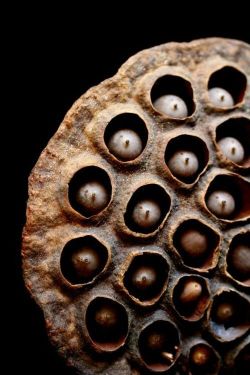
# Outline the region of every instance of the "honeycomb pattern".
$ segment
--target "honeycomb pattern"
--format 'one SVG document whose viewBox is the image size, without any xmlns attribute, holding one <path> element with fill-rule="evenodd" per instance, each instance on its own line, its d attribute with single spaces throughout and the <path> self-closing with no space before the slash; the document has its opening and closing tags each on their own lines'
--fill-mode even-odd
<svg viewBox="0 0 250 375">
<path fill-rule="evenodd" d="M 23 264 L 26 285 L 43 310 L 49 337 L 69 365 L 76 368 L 80 374 L 144 374 L 148 373 L 201 374 L 238 373 L 249 368 L 249 348 L 250 310 L 249 292 L 250 280 L 249 262 L 250 254 L 250 157 L 250 47 L 240 42 L 215 38 L 183 44 L 171 43 L 141 52 L 126 63 L 115 77 L 90 90 L 74 104 L 40 158 L 30 178 L 30 192 L 27 221 L 23 237 Z"/>
</svg>

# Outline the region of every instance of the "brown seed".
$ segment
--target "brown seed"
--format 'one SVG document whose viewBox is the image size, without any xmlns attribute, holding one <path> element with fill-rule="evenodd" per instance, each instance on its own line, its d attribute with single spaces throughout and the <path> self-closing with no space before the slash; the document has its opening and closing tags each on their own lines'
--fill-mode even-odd
<svg viewBox="0 0 250 375">
<path fill-rule="evenodd" d="M 159 204 L 155 201 L 147 199 L 144 200 L 140 201 L 135 205 L 135 206 L 132 213 L 132 218 L 136 225 L 137 225 L 142 228 L 146 228 L 148 229 L 155 226 L 159 221 L 161 216 L 161 210 Z"/>
<path fill-rule="evenodd" d="M 90 213 L 92 214 L 96 214 L 103 210 L 107 205 L 109 200 L 109 195 L 104 185 L 103 185 L 98 181 L 91 181 L 82 185 L 79 189 L 76 194 L 76 199 L 79 205 L 81 206 Z"/>
<path fill-rule="evenodd" d="M 202 287 L 200 283 L 198 281 L 192 280 L 187 279 L 184 284 L 183 287 L 182 291 L 179 297 L 180 302 L 185 304 L 188 303 L 196 302 L 201 295 L 202 291 Z"/>
<path fill-rule="evenodd" d="M 190 359 L 193 364 L 197 366 L 203 366 L 207 364 L 210 360 L 211 356 L 211 349 L 206 345 L 198 345 L 192 350 L 191 354 L 191 358 Z"/>
<path fill-rule="evenodd" d="M 151 350 L 156 351 L 162 351 L 165 343 L 166 341 L 166 337 L 164 334 L 156 332 L 149 334 L 146 340 L 147 347 Z"/>
<path fill-rule="evenodd" d="M 157 276 L 156 271 L 153 267 L 144 265 L 146 266 L 142 266 L 135 270 L 135 271 L 132 276 L 132 284 L 138 289 L 142 291 L 146 291 L 147 289 L 153 287 L 157 280 Z"/>
<path fill-rule="evenodd" d="M 240 278 L 245 280 L 246 279 L 250 278 L 250 246 L 248 246 L 244 244 L 238 244 L 230 253 L 229 260 L 234 271 L 238 273 Z"/>
<path fill-rule="evenodd" d="M 134 159 L 138 157 L 141 153 L 143 148 L 142 141 L 140 137 L 136 132 L 131 129 L 121 129 L 114 133 L 110 138 L 107 145 L 111 153 L 115 155 L 119 159 L 125 161 L 129 161 Z"/>
<path fill-rule="evenodd" d="M 82 373 L 108 373 L 113 375 L 130 374 L 130 367 L 135 367 L 142 374 L 168 373 L 172 364 L 171 373 L 223 373 L 238 370 L 233 361 L 247 341 L 247 286 L 234 281 L 225 274 L 225 259 L 247 229 L 250 207 L 248 198 L 250 194 L 247 175 L 250 104 L 249 97 L 250 69 L 250 46 L 244 43 L 214 38 L 181 44 L 173 43 L 142 52 L 128 61 L 115 77 L 88 91 L 71 109 L 59 130 L 39 160 L 30 178 L 27 225 L 24 231 L 23 258 L 25 284 L 43 310 L 49 335 L 69 364 Z M 94 239 L 79 240 L 80 246 L 93 246 L 101 258 L 101 266 L 111 264 L 92 285 L 76 285 L 70 265 L 72 253 L 78 244 L 66 245 L 78 236 L 98 237 L 106 246 L 106 261 L 101 249 L 103 244 L 96 245 Z M 121 163 L 108 152 L 108 139 L 124 125 L 138 132 L 146 151 L 133 163 Z M 200 163 L 194 188 L 185 185 L 170 176 L 166 163 L 175 151 L 186 148 L 195 153 Z M 212 214 L 204 201 L 215 189 L 228 190 L 235 199 L 236 208 L 230 216 L 235 223 L 223 223 Z M 215 142 L 228 135 L 241 138 L 246 153 L 243 165 L 238 167 L 224 157 L 219 161 Z M 228 87 L 237 105 L 236 109 L 230 108 L 226 113 L 206 105 L 206 85 Z M 172 104 L 173 118 L 159 113 L 151 107 L 155 98 L 168 93 L 178 94 L 185 102 L 189 118 L 175 119 L 180 106 L 176 103 Z M 106 204 L 94 207 L 98 201 L 98 193 L 94 191 L 87 198 L 76 202 L 76 192 L 86 181 L 102 183 L 113 203 L 99 215 L 90 219 L 88 213 L 98 213 Z M 157 276 L 156 286 L 142 293 L 132 285 L 132 272 L 138 264 L 154 265 Z M 205 342 L 202 338 L 206 338 L 211 346 L 211 359 L 203 372 L 191 365 L 187 357 L 190 344 Z M 136 203 L 144 199 L 156 201 L 161 211 L 160 220 L 149 224 L 149 229 L 139 230 L 152 216 L 149 208 L 144 209 L 144 219 L 140 219 L 137 226 L 131 218 Z M 194 253 L 205 254 L 196 261 L 182 252 L 179 234 L 193 225 L 208 237 L 194 241 Z M 191 280 L 199 282 L 203 288 L 201 296 L 192 303 L 180 303 L 179 298 L 188 273 Z M 230 301 L 235 308 L 235 316 L 225 327 L 217 323 L 215 311 L 219 302 Z M 166 341 L 156 353 L 145 345 L 148 331 L 166 334 Z M 143 263 L 132 259 L 148 252 L 157 252 L 165 258 L 169 266 L 155 260 Z M 131 145 L 130 139 L 125 139 L 122 146 L 126 152 Z M 234 239 L 228 253 L 226 246 L 233 235 L 241 235 Z M 211 299 L 212 311 L 209 307 L 208 284 L 212 291 Z M 185 158 L 184 165 L 189 165 L 190 159 Z M 162 222 L 160 230 L 152 232 Z M 234 117 L 237 122 L 234 134 Z M 219 354 L 212 350 L 218 347 Z M 229 124 L 223 125 L 228 118 Z M 195 181 L 190 178 L 184 181 Z"/>
<path fill-rule="evenodd" d="M 244 157 L 244 149 L 242 145 L 236 138 L 230 137 L 226 137 L 221 139 L 218 143 L 220 147 L 222 152 L 227 158 L 236 163 L 239 163 L 243 161 Z"/>
<path fill-rule="evenodd" d="M 235 208 L 235 200 L 233 196 L 229 193 L 226 191 L 219 190 L 212 192 L 208 198 L 207 203 L 208 209 L 212 212 L 217 216 L 222 218 L 226 218 L 228 217 L 234 212 Z"/>
<path fill-rule="evenodd" d="M 156 110 L 167 116 L 175 118 L 184 118 L 188 115 L 188 111 L 187 106 L 183 99 L 178 96 L 174 95 L 163 95 L 155 100 L 153 104 Z"/>
<path fill-rule="evenodd" d="M 95 313 L 95 318 L 94 316 L 95 321 L 100 328 L 105 329 L 112 329 L 116 327 L 119 318 L 117 314 L 118 314 L 117 310 L 112 306 L 109 306 L 108 304 L 106 305 L 100 306 L 100 307 Z"/>
<path fill-rule="evenodd" d="M 205 254 L 208 249 L 208 241 L 207 236 L 203 233 L 196 229 L 187 229 L 181 233 L 180 238 L 180 244 L 182 248 L 186 254 L 193 258 L 199 257 Z"/>
<path fill-rule="evenodd" d="M 217 107 L 225 108 L 230 107 L 234 105 L 234 100 L 231 94 L 226 90 L 222 88 L 218 87 L 214 87 L 209 90 L 209 98 L 212 104 L 216 106 Z"/>
<path fill-rule="evenodd" d="M 179 150 L 174 153 L 169 160 L 167 164 L 169 168 L 173 175 L 180 178 L 193 177 L 197 172 L 199 168 L 199 164 L 197 156 L 193 152 L 185 150 Z"/>
<path fill-rule="evenodd" d="M 96 250 L 91 247 L 87 246 L 84 246 L 73 253 L 72 256 L 71 260 L 74 270 L 74 271 L 79 278 L 89 278 L 94 277 L 100 267 L 101 262 L 100 257 L 97 252 Z"/>
<path fill-rule="evenodd" d="M 234 306 L 231 303 L 227 302 L 223 302 L 219 304 L 216 311 L 216 317 L 218 322 L 221 323 L 226 323 L 231 320 L 232 317 L 234 316 L 235 312 Z"/>
</svg>

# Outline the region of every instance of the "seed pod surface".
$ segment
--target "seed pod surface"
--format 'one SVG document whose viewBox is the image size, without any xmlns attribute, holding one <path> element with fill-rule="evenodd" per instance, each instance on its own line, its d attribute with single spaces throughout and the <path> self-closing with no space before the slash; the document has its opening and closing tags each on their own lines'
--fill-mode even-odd
<svg viewBox="0 0 250 375">
<path fill-rule="evenodd" d="M 250 88 L 250 46 L 239 41 L 214 38 L 180 44 L 171 43 L 140 52 L 123 65 L 116 75 L 91 89 L 74 104 L 39 159 L 29 179 L 29 196 L 26 225 L 24 229 L 22 250 L 24 278 L 28 289 L 43 311 L 49 336 L 67 362 L 83 375 L 102 374 L 123 375 L 153 373 L 217 374 L 248 368 L 249 346 L 246 342 L 250 327 L 249 286 L 250 181 L 249 177 L 250 157 Z"/>
</svg>

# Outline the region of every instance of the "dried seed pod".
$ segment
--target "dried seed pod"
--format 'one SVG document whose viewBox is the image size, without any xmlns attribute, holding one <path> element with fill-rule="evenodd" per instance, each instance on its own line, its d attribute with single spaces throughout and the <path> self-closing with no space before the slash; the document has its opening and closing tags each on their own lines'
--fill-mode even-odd
<svg viewBox="0 0 250 375">
<path fill-rule="evenodd" d="M 98 373 L 119 375 L 140 374 L 147 372 L 176 372 L 214 374 L 218 372 L 220 361 L 212 346 L 217 339 L 224 360 L 220 371 L 226 371 L 228 354 L 234 352 L 230 364 L 236 371 L 245 369 L 247 350 L 243 348 L 249 325 L 249 300 L 247 293 L 249 270 L 248 262 L 241 260 L 248 256 L 250 207 L 249 156 L 250 93 L 247 84 L 250 79 L 250 47 L 242 42 L 214 38 L 181 44 L 167 44 L 140 53 L 124 64 L 115 77 L 107 80 L 81 97 L 68 113 L 59 130 L 42 154 L 30 177 L 27 223 L 23 235 L 23 263 L 25 284 L 43 310 L 49 335 L 67 361 L 74 366 L 79 374 L 93 375 Z M 208 339 L 208 343 L 201 339 L 200 334 Z"/>
<path fill-rule="evenodd" d="M 191 115 L 194 111 L 193 95 L 191 85 L 188 81 L 180 77 L 173 75 L 166 75 L 159 78 L 155 83 L 151 91 L 151 99 L 154 107 L 158 112 L 167 117 L 177 119 L 184 119 Z"/>
<path fill-rule="evenodd" d="M 231 373 L 236 375 L 239 374 L 248 374 L 250 369 L 250 336 L 248 335 L 237 345 L 236 346 L 232 346 L 230 350 L 226 353 L 225 359 L 224 359 L 226 364 L 229 375 Z"/>
</svg>

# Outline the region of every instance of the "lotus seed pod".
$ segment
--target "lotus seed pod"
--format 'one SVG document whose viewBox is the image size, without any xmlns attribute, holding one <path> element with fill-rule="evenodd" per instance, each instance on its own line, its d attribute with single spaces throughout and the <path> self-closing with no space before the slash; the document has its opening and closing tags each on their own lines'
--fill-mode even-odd
<svg viewBox="0 0 250 375">
<path fill-rule="evenodd" d="M 26 225 L 23 233 L 22 256 L 25 283 L 30 293 L 43 311 L 49 336 L 67 362 L 80 375 L 110 374 L 115 375 L 174 373 L 217 375 L 246 368 L 246 351 L 242 352 L 250 326 L 249 277 L 249 254 L 250 184 L 249 180 L 250 114 L 250 46 L 242 42 L 218 38 L 210 38 L 186 43 L 171 43 L 140 52 L 126 62 L 114 77 L 106 80 L 83 95 L 69 111 L 58 131 L 41 155 L 29 178 L 29 196 Z"/>
</svg>

